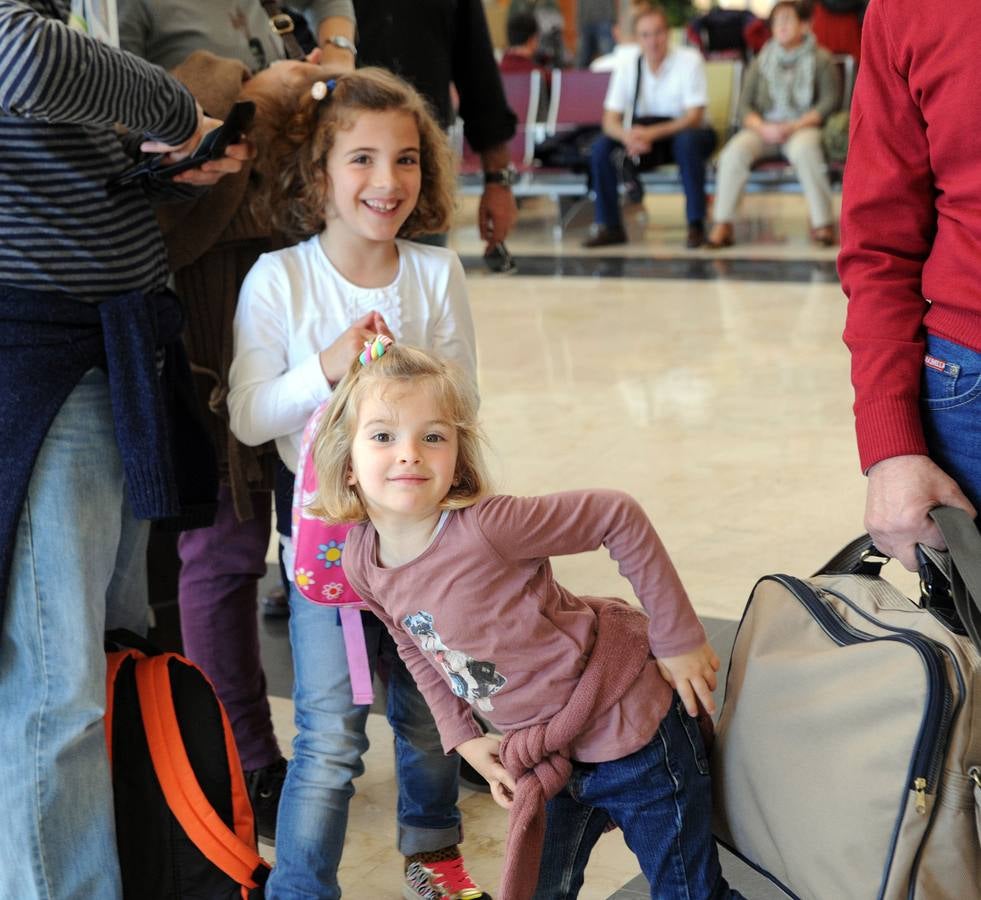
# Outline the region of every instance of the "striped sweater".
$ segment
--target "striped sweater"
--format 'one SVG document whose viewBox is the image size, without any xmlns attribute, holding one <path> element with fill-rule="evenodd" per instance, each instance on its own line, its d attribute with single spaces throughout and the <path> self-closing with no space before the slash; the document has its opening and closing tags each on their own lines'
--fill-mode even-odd
<svg viewBox="0 0 981 900">
<path fill-rule="evenodd" d="M 130 55 L 87 38 L 66 25 L 70 4 L 65 0 L 0 0 L 0 284 L 66 293 L 84 300 L 96 300 L 134 290 L 151 291 L 162 287 L 167 281 L 166 255 L 156 220 L 146 197 L 138 186 L 112 192 L 106 189 L 107 178 L 132 164 L 113 126 L 118 122 L 133 132 L 176 145 L 187 139 L 196 127 L 195 103 L 190 94 L 164 71 Z"/>
</svg>

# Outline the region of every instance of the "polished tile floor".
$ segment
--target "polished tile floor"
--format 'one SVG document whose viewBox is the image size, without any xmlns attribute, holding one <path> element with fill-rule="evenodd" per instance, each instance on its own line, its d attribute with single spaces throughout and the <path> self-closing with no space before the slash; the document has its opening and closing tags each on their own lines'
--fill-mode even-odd
<svg viewBox="0 0 981 900">
<path fill-rule="evenodd" d="M 775 570 L 808 575 L 861 530 L 864 486 L 854 450 L 847 352 L 840 339 L 846 305 L 834 273 L 835 251 L 810 247 L 802 197 L 752 194 L 744 202 L 735 247 L 719 252 L 685 250 L 681 197 L 652 197 L 627 217 L 632 242 L 624 248 L 582 252 L 583 216 L 557 241 L 555 204 L 541 199 L 523 203 L 519 226 L 508 242 L 519 266 L 516 276 L 489 275 L 482 270 L 473 199 L 465 198 L 451 244 L 466 260 L 478 339 L 482 412 L 499 490 L 523 495 L 596 485 L 627 490 L 639 498 L 662 535 L 719 652 L 727 655 L 745 599 L 757 578 Z M 346 897 L 386 900 L 400 896 L 401 859 L 394 848 L 394 788 L 390 732 L 382 716 L 370 716 L 367 772 L 358 782 L 341 876 Z M 472 874 L 492 892 L 497 884 L 507 816 L 485 795 L 465 792 L 466 857 Z M 604 836 L 590 862 L 582 900 L 648 896 L 635 861 L 616 831 Z M 279 737 L 286 748 L 292 736 L 288 648 L 283 623 L 264 623 L 263 637 Z M 555 560 L 557 578 L 579 592 L 620 595 L 629 589 L 604 553 Z M 738 862 L 726 862 L 727 873 L 748 897 L 766 898 L 780 895 Z"/>
</svg>

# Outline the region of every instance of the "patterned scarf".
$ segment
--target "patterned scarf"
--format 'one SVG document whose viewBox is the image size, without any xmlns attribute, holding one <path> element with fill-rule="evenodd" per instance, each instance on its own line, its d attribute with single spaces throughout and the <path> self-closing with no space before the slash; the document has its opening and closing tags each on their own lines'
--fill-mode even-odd
<svg viewBox="0 0 981 900">
<path fill-rule="evenodd" d="M 813 35 L 807 34 L 799 45 L 788 49 L 771 40 L 762 49 L 759 56 L 760 71 L 766 82 L 772 105 L 764 117 L 769 121 L 787 121 L 796 119 L 812 107 L 814 98 L 816 63 L 816 43 Z"/>
</svg>

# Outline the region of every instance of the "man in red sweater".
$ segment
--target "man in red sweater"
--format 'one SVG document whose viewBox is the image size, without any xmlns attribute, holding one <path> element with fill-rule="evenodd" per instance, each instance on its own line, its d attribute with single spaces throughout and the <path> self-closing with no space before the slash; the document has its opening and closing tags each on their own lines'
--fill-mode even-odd
<svg viewBox="0 0 981 900">
<path fill-rule="evenodd" d="M 878 547 L 914 570 L 916 542 L 942 548 L 943 542 L 927 512 L 940 504 L 962 507 L 973 515 L 981 504 L 981 407 L 972 403 L 981 393 L 981 148 L 981 110 L 976 89 L 981 43 L 975 0 L 951 0 L 943 4 L 924 4 L 918 0 L 871 0 L 864 24 L 861 66 L 852 107 L 850 145 L 844 183 L 839 273 L 849 301 L 844 338 L 851 352 L 857 436 L 862 467 L 869 477 L 865 524 Z"/>
</svg>

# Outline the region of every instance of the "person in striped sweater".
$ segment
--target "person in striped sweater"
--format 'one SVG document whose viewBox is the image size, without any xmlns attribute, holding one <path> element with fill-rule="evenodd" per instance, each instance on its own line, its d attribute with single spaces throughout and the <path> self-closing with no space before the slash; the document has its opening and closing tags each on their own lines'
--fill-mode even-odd
<svg viewBox="0 0 981 900">
<path fill-rule="evenodd" d="M 235 143 L 223 158 L 176 177 L 173 185 L 146 192 L 138 185 L 112 190 L 108 181 L 131 164 L 138 149 L 186 157 L 217 122 L 206 117 L 187 90 L 160 69 L 85 35 L 97 22 L 69 28 L 69 0 L 0 0 L 0 489 L 0 805 L 7 821 L 0 835 L 0 898 L 122 897 L 102 718 L 105 704 L 103 628 L 121 626 L 144 630 L 146 622 L 145 543 L 150 517 L 206 522 L 214 485 L 206 470 L 183 471 L 169 444 L 186 440 L 195 452 L 197 433 L 174 410 L 189 377 L 180 342 L 180 310 L 166 286 L 167 260 L 149 195 L 198 190 L 239 169 L 252 150 Z"/>
</svg>

